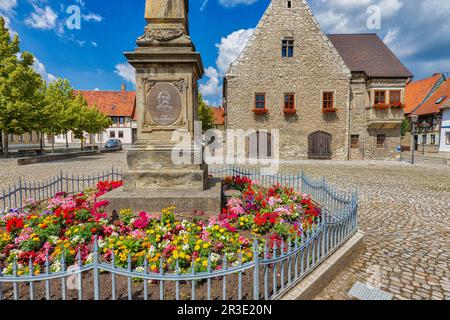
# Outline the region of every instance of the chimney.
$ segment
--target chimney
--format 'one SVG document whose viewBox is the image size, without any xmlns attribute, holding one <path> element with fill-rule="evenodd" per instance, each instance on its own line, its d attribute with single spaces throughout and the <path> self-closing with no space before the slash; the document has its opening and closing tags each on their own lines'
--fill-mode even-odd
<svg viewBox="0 0 450 320">
<path fill-rule="evenodd" d="M 121 86 L 121 90 L 122 92 L 126 92 L 126 85 L 124 82 Z"/>
</svg>

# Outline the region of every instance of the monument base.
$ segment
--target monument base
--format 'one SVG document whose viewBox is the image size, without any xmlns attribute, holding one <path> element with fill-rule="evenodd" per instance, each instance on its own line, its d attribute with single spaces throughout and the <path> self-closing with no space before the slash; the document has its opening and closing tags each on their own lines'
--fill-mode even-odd
<svg viewBox="0 0 450 320">
<path fill-rule="evenodd" d="M 172 206 L 176 206 L 175 212 L 179 218 L 192 218 L 194 211 L 205 212 L 205 217 L 216 216 L 221 213 L 222 205 L 222 187 L 220 179 L 210 179 L 206 190 L 199 191 L 193 190 L 155 190 L 151 192 L 147 190 L 142 190 L 126 191 L 122 188 L 110 192 L 100 198 L 100 200 L 108 200 L 110 204 L 107 209 L 110 216 L 114 211 L 118 212 L 123 209 L 131 209 L 137 213 L 141 212 L 156 213 L 161 212 L 162 209 Z"/>
</svg>

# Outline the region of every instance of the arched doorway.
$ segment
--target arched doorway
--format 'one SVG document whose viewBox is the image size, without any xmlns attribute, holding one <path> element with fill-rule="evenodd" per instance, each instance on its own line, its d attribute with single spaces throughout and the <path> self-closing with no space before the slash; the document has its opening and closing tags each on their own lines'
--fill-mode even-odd
<svg viewBox="0 0 450 320">
<path fill-rule="evenodd" d="M 308 159 L 332 159 L 332 136 L 326 132 L 318 131 L 309 135 L 308 140 Z"/>
</svg>

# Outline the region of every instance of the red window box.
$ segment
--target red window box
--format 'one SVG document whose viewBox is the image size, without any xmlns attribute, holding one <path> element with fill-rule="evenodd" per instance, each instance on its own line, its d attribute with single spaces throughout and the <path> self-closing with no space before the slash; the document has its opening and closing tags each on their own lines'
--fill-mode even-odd
<svg viewBox="0 0 450 320">
<path fill-rule="evenodd" d="M 395 103 L 391 103 L 390 106 L 392 108 L 404 109 L 405 107 L 405 105 L 401 103 L 397 103 L 399 102 Z"/>
<path fill-rule="evenodd" d="M 266 108 L 254 108 L 253 111 L 255 114 L 256 115 L 262 115 L 267 114 L 269 110 Z"/>
<path fill-rule="evenodd" d="M 337 109 L 333 107 L 334 108 L 323 108 L 322 111 L 324 114 L 336 113 L 337 111 Z"/>
<path fill-rule="evenodd" d="M 385 110 L 390 108 L 391 107 L 387 104 L 383 103 L 378 103 L 374 105 L 373 108 L 379 110 Z"/>
<path fill-rule="evenodd" d="M 295 112 L 297 112 L 295 108 L 284 108 L 283 111 L 284 114 L 287 115 L 293 115 L 297 113 Z"/>
</svg>

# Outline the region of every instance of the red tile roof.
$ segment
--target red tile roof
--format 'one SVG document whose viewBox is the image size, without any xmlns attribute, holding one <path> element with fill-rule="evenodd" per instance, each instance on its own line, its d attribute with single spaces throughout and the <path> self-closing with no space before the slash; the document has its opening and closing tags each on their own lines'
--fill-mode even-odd
<svg viewBox="0 0 450 320">
<path fill-rule="evenodd" d="M 420 116 L 425 115 L 431 115 L 440 112 L 442 107 L 448 102 L 450 101 L 450 80 L 447 80 L 442 84 L 424 104 L 417 109 L 414 113 Z M 443 97 L 442 101 L 438 101 L 441 103 L 435 103 Z"/>
<path fill-rule="evenodd" d="M 376 34 L 336 34 L 332 35 L 328 35 L 328 37 L 335 47 L 349 69 L 353 72 L 365 72 L 369 78 L 408 78 L 413 77 L 412 73 L 405 67 L 395 55 Z"/>
<path fill-rule="evenodd" d="M 210 108 L 214 113 L 214 125 L 224 125 L 225 123 L 225 112 L 223 107 L 210 107 Z"/>
<path fill-rule="evenodd" d="M 431 77 L 409 83 L 406 87 L 405 100 L 406 107 L 405 108 L 405 114 L 409 114 L 413 112 L 425 99 L 431 92 L 443 75 L 441 74 L 436 74 Z"/>
<path fill-rule="evenodd" d="M 117 116 L 132 117 L 134 116 L 135 104 L 136 95 L 134 91 L 74 91 L 75 94 L 79 94 L 83 96 L 87 101 L 90 106 L 96 106 L 98 110 L 99 110 L 108 116 Z"/>
</svg>

